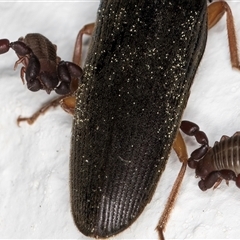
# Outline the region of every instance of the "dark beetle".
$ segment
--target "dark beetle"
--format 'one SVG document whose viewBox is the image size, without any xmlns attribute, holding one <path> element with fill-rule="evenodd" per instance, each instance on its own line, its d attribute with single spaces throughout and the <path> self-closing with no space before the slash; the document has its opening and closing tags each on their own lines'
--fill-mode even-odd
<svg viewBox="0 0 240 240">
<path fill-rule="evenodd" d="M 185 107 L 188 99 L 192 82 L 205 47 L 207 32 L 206 0 L 170 0 L 154 1 L 142 0 L 134 1 L 102 0 L 99 9 L 96 25 L 84 71 L 84 79 L 77 92 L 77 106 L 74 118 L 70 167 L 71 171 L 70 176 L 72 210 L 75 222 L 80 231 L 87 236 L 106 238 L 121 232 L 132 224 L 141 213 L 146 205 L 151 199 L 160 177 L 164 169 Z"/>
</svg>

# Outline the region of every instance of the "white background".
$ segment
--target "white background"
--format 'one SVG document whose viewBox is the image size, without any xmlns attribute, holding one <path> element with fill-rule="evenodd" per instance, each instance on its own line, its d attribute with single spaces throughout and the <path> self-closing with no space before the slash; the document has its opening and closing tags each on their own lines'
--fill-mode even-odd
<svg viewBox="0 0 240 240">
<path fill-rule="evenodd" d="M 0 57 L 0 238 L 23 238 L 88 239 L 79 232 L 73 222 L 70 210 L 69 187 L 69 154 L 72 118 L 59 108 L 50 111 L 31 126 L 23 122 L 19 128 L 16 123 L 18 115 L 29 116 L 54 95 L 49 96 L 43 91 L 35 93 L 29 91 L 22 83 L 19 76 L 20 66 L 15 72 L 12 67 L 17 58 L 12 50 Z M 223 135 L 231 135 L 240 129 L 240 71 L 232 70 L 229 60 L 229 56 L 225 17 L 209 32 L 206 50 L 193 85 L 190 98 L 186 109 L 183 118 L 196 122 L 207 133 L 211 146 Z M 175 207 L 170 218 L 165 234 L 167 239 L 172 238 L 239 238 L 240 234 L 239 222 L 240 214 L 240 191 L 232 181 L 228 187 L 223 182 L 218 189 L 205 192 L 199 190 L 193 170 L 188 169 Z M 78 31 L 84 24 L 95 21 L 99 1 L 86 1 L 84 2 L 20 3 L 14 2 L 0 3 L 0 38 L 7 38 L 14 41 L 30 32 L 40 32 L 46 36 L 58 46 L 58 55 L 65 60 L 71 60 L 76 35 Z M 172 185 L 178 172 L 180 165 L 174 153 L 172 153 L 152 201 L 136 222 L 127 230 L 112 239 L 157 239 L 157 235 L 154 229 L 160 216 Z M 239 43 L 240 41 L 240 2 L 228 0 L 233 12 Z M 198 146 L 193 139 L 186 138 L 189 152 Z"/>
</svg>

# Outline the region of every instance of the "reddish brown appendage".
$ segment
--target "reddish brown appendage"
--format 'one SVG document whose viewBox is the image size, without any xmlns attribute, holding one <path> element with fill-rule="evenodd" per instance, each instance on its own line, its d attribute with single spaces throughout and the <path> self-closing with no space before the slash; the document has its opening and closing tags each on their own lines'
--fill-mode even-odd
<svg viewBox="0 0 240 240">
<path fill-rule="evenodd" d="M 31 125 L 32 124 L 36 121 L 39 116 L 45 114 L 49 109 L 49 108 L 53 107 L 53 108 L 57 107 L 60 103 L 60 101 L 64 98 L 66 97 L 64 96 L 62 96 L 54 100 L 49 102 L 45 105 L 42 107 L 30 117 L 23 117 L 19 116 L 17 119 L 17 124 L 19 127 L 20 123 L 21 122 L 26 121 L 27 123 Z"/>
<path fill-rule="evenodd" d="M 226 11 L 227 17 L 227 24 L 228 38 L 229 44 L 230 56 L 232 67 L 236 68 L 240 70 L 240 69 L 237 44 L 235 27 L 234 26 L 233 16 L 230 8 L 228 4 L 224 1 L 219 1 L 211 4 L 208 8 L 208 27 L 209 29 L 213 27 L 221 18 L 224 14 Z"/>
<path fill-rule="evenodd" d="M 182 121 L 180 127 L 180 128 L 186 135 L 190 136 L 194 136 L 196 140 L 200 145 L 201 143 L 201 147 L 200 147 L 191 153 L 190 157 L 188 160 L 188 166 L 191 168 L 196 169 L 199 162 L 196 162 L 205 156 L 209 149 L 208 139 L 206 135 L 203 131 L 200 131 L 199 126 L 192 122 L 188 121 Z"/>
<path fill-rule="evenodd" d="M 72 115 L 74 114 L 76 103 L 76 97 L 74 96 L 68 96 L 70 97 L 66 97 L 62 99 L 61 98 L 60 104 L 63 109 L 63 110 Z"/>
<path fill-rule="evenodd" d="M 182 161 L 182 166 L 175 181 L 170 194 L 168 198 L 167 203 L 163 212 L 156 228 L 157 232 L 158 230 L 159 239 L 164 240 L 164 236 L 163 232 L 165 229 L 168 220 L 172 210 L 176 201 L 177 195 L 179 191 L 185 172 L 186 171 L 187 163 L 188 156 L 185 143 L 180 132 L 178 131 L 176 138 L 173 144 L 173 148 L 177 155 L 180 161 L 181 163 Z"/>
<path fill-rule="evenodd" d="M 90 23 L 90 24 L 85 25 L 79 32 L 76 39 L 74 51 L 73 58 L 73 63 L 77 64 L 77 65 L 81 66 L 82 49 L 82 43 L 83 35 L 92 35 L 95 24 L 94 23 Z"/>
<path fill-rule="evenodd" d="M 10 43 L 8 39 L 1 39 L 0 42 L 0 54 L 3 54 L 9 51 L 10 45 L 9 46 Z"/>
</svg>

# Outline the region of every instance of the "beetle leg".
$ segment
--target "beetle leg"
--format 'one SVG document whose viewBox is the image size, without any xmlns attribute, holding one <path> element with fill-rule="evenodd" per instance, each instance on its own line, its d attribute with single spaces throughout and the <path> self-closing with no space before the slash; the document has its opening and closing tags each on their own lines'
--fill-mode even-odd
<svg viewBox="0 0 240 240">
<path fill-rule="evenodd" d="M 173 208 L 176 200 L 176 196 L 178 193 L 185 173 L 187 165 L 188 156 L 186 146 L 184 141 L 180 132 L 178 131 L 176 138 L 173 144 L 173 148 L 177 155 L 180 161 L 181 163 L 182 161 L 182 166 L 175 181 L 170 194 L 168 198 L 167 203 L 160 219 L 156 228 L 157 231 L 160 239 L 163 240 L 164 238 L 163 232 L 166 226 L 168 219 Z"/>
<path fill-rule="evenodd" d="M 32 124 L 36 121 L 39 116 L 44 114 L 50 109 L 48 108 L 54 107 L 54 108 L 58 106 L 59 104 L 63 109 L 64 111 L 72 115 L 74 114 L 75 104 L 76 106 L 76 100 L 75 96 L 62 96 L 58 98 L 51 101 L 47 103 L 36 112 L 30 117 L 23 117 L 19 116 L 17 119 L 17 124 L 19 127 L 20 122 L 26 122 L 31 125 Z"/>
<path fill-rule="evenodd" d="M 173 148 L 177 155 L 180 161 L 180 162 L 184 163 L 187 162 L 188 158 L 188 156 L 186 146 L 182 136 L 180 132 L 178 131 L 176 138 L 173 143 Z"/>
<path fill-rule="evenodd" d="M 74 96 L 70 96 L 66 97 L 60 100 L 60 105 L 63 109 L 63 110 L 72 115 L 74 114 L 75 107 L 76 103 L 76 97 Z"/>
<path fill-rule="evenodd" d="M 164 240 L 164 236 L 163 231 L 164 231 L 169 217 L 176 201 L 176 197 L 179 191 L 187 166 L 187 162 L 186 161 L 182 163 L 182 166 L 175 181 L 170 194 L 169 196 L 163 212 L 156 228 L 156 229 L 158 232 L 159 238 L 160 240 Z"/>
<path fill-rule="evenodd" d="M 32 124 L 36 121 L 39 116 L 45 114 L 45 113 L 49 108 L 54 107 L 54 108 L 58 106 L 59 104 L 60 106 L 60 101 L 67 96 L 62 96 L 58 98 L 53 100 L 54 101 L 49 102 L 45 105 L 42 107 L 30 117 L 23 117 L 19 116 L 17 119 L 17 124 L 19 127 L 20 122 L 24 122 L 25 121 L 29 124 L 31 125 Z"/>
<path fill-rule="evenodd" d="M 92 35 L 93 30 L 95 25 L 95 23 L 91 23 L 86 25 L 79 31 L 75 44 L 74 52 L 73 57 L 73 63 L 77 64 L 77 65 L 81 66 L 82 49 L 82 39 L 84 34 L 88 35 Z"/>
<path fill-rule="evenodd" d="M 215 2 L 211 4 L 208 8 L 208 27 L 209 29 L 213 27 L 221 18 L 226 11 L 227 17 L 227 26 L 228 36 L 230 55 L 231 63 L 233 68 L 236 68 L 240 70 L 240 69 L 237 44 L 236 35 L 234 24 L 233 17 L 231 10 L 228 4 L 224 1 L 218 1 L 220 2 Z"/>
</svg>

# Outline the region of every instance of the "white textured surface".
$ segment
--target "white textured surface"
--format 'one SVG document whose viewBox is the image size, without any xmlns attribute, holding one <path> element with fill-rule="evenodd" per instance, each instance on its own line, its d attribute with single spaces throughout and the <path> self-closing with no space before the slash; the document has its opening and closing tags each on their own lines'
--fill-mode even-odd
<svg viewBox="0 0 240 240">
<path fill-rule="evenodd" d="M 69 153 L 72 118 L 59 108 L 50 111 L 31 126 L 23 123 L 19 129 L 16 124 L 16 118 L 20 115 L 27 116 L 31 114 L 52 96 L 48 96 L 43 92 L 32 93 L 23 86 L 19 77 L 20 66 L 17 71 L 13 71 L 13 65 L 17 58 L 13 51 L 0 56 L 0 186 L 0 238 L 56 238 L 88 239 L 77 230 L 73 222 L 70 211 L 69 187 L 68 183 L 69 175 Z M 240 129 L 240 72 L 233 70 L 230 65 L 225 21 L 225 17 L 209 33 L 207 47 L 192 88 L 190 98 L 183 118 L 196 122 L 207 133 L 211 145 L 223 135 L 231 135 Z M 224 183 L 214 191 L 200 192 L 192 170 L 188 168 L 177 202 L 170 219 L 165 233 L 166 239 L 173 238 L 189 239 L 200 238 L 239 238 L 240 234 L 239 222 L 240 214 L 240 190 L 236 188 L 232 181 L 228 188 Z M 0 38 L 7 38 L 13 41 L 30 32 L 40 32 L 58 45 L 58 55 L 65 60 L 71 60 L 74 42 L 78 31 L 84 24 L 94 21 L 99 1 L 85 1 L 87 2 L 63 3 L 0 3 L 0 13 L 1 19 Z M 129 229 L 118 235 L 115 239 L 157 239 L 157 235 L 154 229 L 161 214 L 171 186 L 181 166 L 173 152 L 170 158 L 152 201 L 141 216 Z M 240 42 L 240 2 L 234 1 L 228 1 L 235 17 L 236 28 Z M 191 150 L 198 145 L 191 139 L 187 137 L 187 144 Z"/>
</svg>

